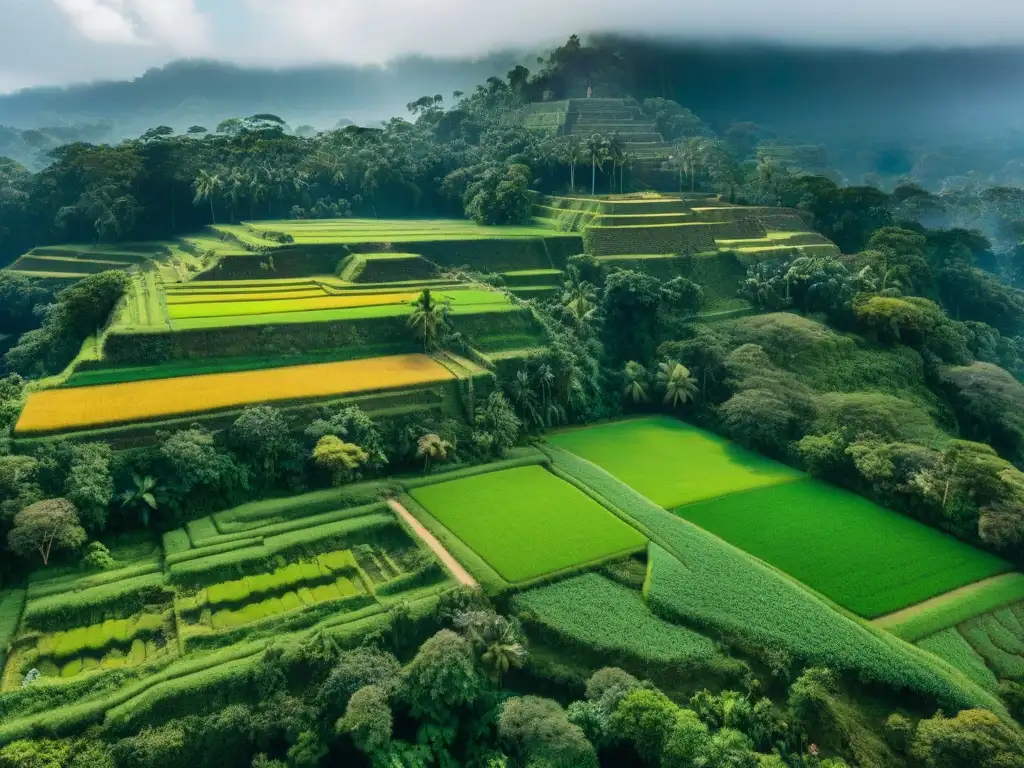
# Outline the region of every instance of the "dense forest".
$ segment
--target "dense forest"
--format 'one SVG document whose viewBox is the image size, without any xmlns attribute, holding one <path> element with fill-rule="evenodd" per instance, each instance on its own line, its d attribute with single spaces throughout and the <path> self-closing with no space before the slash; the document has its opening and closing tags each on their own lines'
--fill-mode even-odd
<svg viewBox="0 0 1024 768">
<path fill-rule="evenodd" d="M 470 422 L 414 415 L 372 419 L 357 406 L 326 410 L 298 425 L 273 406 L 254 407 L 217 432 L 198 426 L 160 435 L 154 445 L 117 451 L 104 442 L 43 441 L 27 454 L 0 440 L 0 540 L 7 544 L 0 572 L 10 582 L 51 559 L 102 572 L 111 554 L 98 540 L 143 530 L 161 532 L 246 501 L 497 459 L 556 427 L 639 413 L 672 413 L 1024 566 L 1024 189 L 1015 170 L 994 180 L 944 165 L 894 163 L 870 185 L 848 184 L 814 148 L 790 145 L 759 124 L 708 122 L 674 99 L 650 94 L 640 106 L 675 149 L 663 174 L 677 190 L 713 192 L 732 202 L 797 208 L 843 255 L 770 258 L 749 267 L 739 293 L 758 313 L 715 322 L 699 318 L 705 291 L 694 276 L 661 279 L 640 269 L 605 269 L 591 253 L 572 256 L 557 298 L 525 302 L 545 335 L 545 353 L 499 373 L 497 385 Z M 384 626 L 348 648 L 323 635 L 265 652 L 259 667 L 234 689 L 206 692 L 225 705 L 214 714 L 144 713 L 73 736 L 18 740 L 0 749 L 0 768 L 238 765 L 269 768 L 327 765 L 533 767 L 621 765 L 763 768 L 863 765 L 1018 767 L 1024 764 L 1024 736 L 989 710 L 967 709 L 951 716 L 916 700 L 904 710 L 874 689 L 819 666 L 800 667 L 771 650 L 730 649 L 746 660 L 720 659 L 729 688 L 679 693 L 672 669 L 606 667 L 586 676 L 529 647 L 530 612 L 457 589 L 422 616 L 398 609 Z M 258 114 L 178 131 L 163 125 L 118 144 L 89 143 L 90 136 L 49 149 L 46 166 L 32 172 L 16 160 L 0 158 L 0 259 L 8 262 L 30 248 L 53 243 L 159 241 L 215 223 L 270 218 L 465 216 L 486 225 L 530 223 L 534 195 L 571 189 L 602 193 L 640 183 L 641 173 L 615 135 L 581 140 L 530 131 L 517 116 L 526 103 L 574 95 L 581 82 L 612 90 L 647 70 L 635 50 L 583 45 L 575 36 L 530 70 L 520 66 L 465 93 L 422 96 L 380 128 L 290 129 L 277 114 Z M 10 435 L 28 383 L 62 369 L 122 297 L 128 279 L 119 271 L 93 275 L 61 291 L 6 270 L 0 273 L 0 429 Z M 468 344 L 428 293 L 417 299 L 408 331 L 427 349 L 461 350 Z M 23 689 L 0 701 L 0 717 L 70 703 L 78 690 L 25 681 Z M 1024 725 L 1024 687 L 1008 679 L 999 688 L 1004 706 Z M 565 216 L 560 226 L 579 229 L 579 216 Z M 103 681 L 114 690 L 132 677 Z"/>
</svg>

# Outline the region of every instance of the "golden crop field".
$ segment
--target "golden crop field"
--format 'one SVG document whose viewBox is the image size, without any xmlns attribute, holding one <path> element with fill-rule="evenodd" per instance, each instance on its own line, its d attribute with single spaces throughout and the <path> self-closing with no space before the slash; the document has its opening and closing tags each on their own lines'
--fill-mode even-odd
<svg viewBox="0 0 1024 768">
<path fill-rule="evenodd" d="M 294 366 L 264 370 L 225 373 L 31 392 L 14 431 L 20 435 L 102 427 L 227 409 L 262 403 L 323 398 L 373 390 L 395 388 L 438 382 L 455 378 L 452 373 L 424 354 L 409 354 L 350 361 Z"/>
<path fill-rule="evenodd" d="M 370 306 L 408 304 L 417 298 L 418 292 L 412 293 L 392 293 L 348 296 L 342 295 L 311 298 L 291 298 L 272 300 L 247 301 L 238 299 L 221 303 L 177 304 L 168 307 L 170 319 L 186 319 L 212 317 L 223 317 L 254 314 L 268 314 L 284 312 L 297 312 Z"/>
</svg>

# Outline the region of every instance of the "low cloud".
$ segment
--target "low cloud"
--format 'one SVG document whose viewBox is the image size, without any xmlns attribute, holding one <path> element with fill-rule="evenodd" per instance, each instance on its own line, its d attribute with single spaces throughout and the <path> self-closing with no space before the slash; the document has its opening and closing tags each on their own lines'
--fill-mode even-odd
<svg viewBox="0 0 1024 768">
<path fill-rule="evenodd" d="M 887 48 L 923 46 L 956 47 L 994 44 L 1024 44 L 1024 3 L 1014 0 L 787 0 L 520 0 L 516 4 L 485 0 L 0 0 L 0 88 L 11 83 L 57 83 L 137 76 L 146 67 L 193 55 L 252 65 L 293 65 L 336 62 L 379 63 L 410 53 L 449 57 L 473 56 L 498 49 L 540 49 L 573 33 L 607 32 L 697 41 L 753 41 L 801 45 Z"/>
</svg>

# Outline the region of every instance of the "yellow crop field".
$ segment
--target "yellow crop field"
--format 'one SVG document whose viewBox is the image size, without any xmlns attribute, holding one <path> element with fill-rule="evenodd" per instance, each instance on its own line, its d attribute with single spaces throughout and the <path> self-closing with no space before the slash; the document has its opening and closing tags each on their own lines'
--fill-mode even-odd
<svg viewBox="0 0 1024 768">
<path fill-rule="evenodd" d="M 408 304 L 417 298 L 419 292 L 346 296 L 342 295 L 313 298 L 247 301 L 238 299 L 221 303 L 177 304 L 168 307 L 170 319 L 188 319 L 288 312 L 297 312 L 387 305 Z"/>
<path fill-rule="evenodd" d="M 374 390 L 395 388 L 439 382 L 455 378 L 452 373 L 424 354 L 409 354 L 350 361 L 285 367 L 266 370 L 235 372 L 31 392 L 14 431 L 19 435 L 91 428 L 159 419 L 281 401 L 310 400 Z"/>
<path fill-rule="evenodd" d="M 260 301 L 313 298 L 320 297 L 327 295 L 323 289 L 318 287 L 270 292 L 178 292 L 167 294 L 167 301 L 168 305 L 207 303 L 217 303 L 237 301 Z"/>
</svg>

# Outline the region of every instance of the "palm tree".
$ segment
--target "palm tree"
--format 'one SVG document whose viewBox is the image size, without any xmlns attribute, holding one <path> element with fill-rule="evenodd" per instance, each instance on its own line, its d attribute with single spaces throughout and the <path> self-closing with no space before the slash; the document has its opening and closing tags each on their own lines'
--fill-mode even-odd
<svg viewBox="0 0 1024 768">
<path fill-rule="evenodd" d="M 509 385 L 509 391 L 514 405 L 527 427 L 540 426 L 543 422 L 541 414 L 537 407 L 536 394 L 531 384 L 530 376 L 525 369 L 520 369 Z"/>
<path fill-rule="evenodd" d="M 434 300 L 431 289 L 424 289 L 412 305 L 413 311 L 408 320 L 409 327 L 413 328 L 419 338 L 423 341 L 425 354 L 436 348 L 440 336 L 447 325 L 449 308 L 448 303 L 440 304 Z"/>
<path fill-rule="evenodd" d="M 418 439 L 416 457 L 424 459 L 424 471 L 429 472 L 432 464 L 446 461 L 452 446 L 449 442 L 445 440 L 436 434 L 430 433 L 424 435 Z"/>
<path fill-rule="evenodd" d="M 625 150 L 625 145 L 621 138 L 617 135 L 613 135 L 607 144 L 607 157 L 612 161 L 612 174 L 610 191 L 614 191 L 615 173 L 625 162 L 626 157 Z M 621 190 L 621 170 L 620 172 L 620 192 Z"/>
<path fill-rule="evenodd" d="M 157 479 L 149 475 L 143 476 L 133 473 L 132 477 L 134 488 L 125 491 L 121 496 L 122 505 L 127 508 L 137 508 L 144 527 L 148 528 L 150 523 L 150 512 L 157 510 L 158 506 L 156 495 L 158 491 Z"/>
<path fill-rule="evenodd" d="M 229 176 L 227 184 L 227 193 L 229 201 L 229 212 L 231 224 L 234 224 L 235 212 L 235 207 L 241 199 L 245 197 L 249 182 L 249 178 L 245 171 L 235 170 Z"/>
<path fill-rule="evenodd" d="M 482 667 L 487 671 L 493 682 L 500 683 L 501 677 L 511 669 L 521 667 L 527 658 L 527 653 L 522 632 L 517 622 L 495 613 L 478 611 L 457 615 L 455 622 L 465 633 L 471 645 L 476 652 Z"/>
<path fill-rule="evenodd" d="M 607 140 L 598 134 L 593 134 L 586 144 L 586 151 L 592 162 L 592 196 L 596 194 L 596 170 L 600 167 L 603 171 L 603 163 L 606 156 L 606 152 Z"/>
<path fill-rule="evenodd" d="M 690 370 L 679 362 L 661 362 L 656 377 L 658 387 L 664 392 L 663 402 L 673 407 L 677 407 L 696 399 L 698 393 L 697 380 L 691 376 Z"/>
<path fill-rule="evenodd" d="M 773 190 L 776 203 L 779 204 L 778 184 L 779 168 L 773 159 L 767 155 L 759 157 L 756 171 L 758 180 L 765 186 Z"/>
<path fill-rule="evenodd" d="M 250 215 L 249 220 L 255 219 L 254 207 L 267 197 L 268 187 L 257 170 L 247 177 L 247 195 L 249 202 Z"/>
<path fill-rule="evenodd" d="M 570 312 L 578 328 L 582 329 L 593 317 L 596 310 L 597 303 L 596 289 L 591 283 L 582 280 L 578 268 L 571 264 L 568 268 L 568 281 L 562 296 L 562 303 Z"/>
<path fill-rule="evenodd" d="M 635 404 L 639 404 L 647 401 L 648 397 L 647 390 L 649 376 L 645 367 L 637 361 L 628 361 L 623 372 L 623 376 L 625 383 L 624 392 L 624 396 L 629 399 Z"/>
<path fill-rule="evenodd" d="M 704 140 L 694 137 L 686 140 L 679 146 L 680 164 L 681 171 L 685 169 L 691 180 L 691 192 L 695 191 L 696 174 L 698 169 L 702 165 L 705 152 Z"/>
<path fill-rule="evenodd" d="M 573 136 L 569 136 L 564 146 L 563 159 L 569 167 L 570 175 L 570 186 L 571 192 L 575 193 L 575 177 L 576 167 L 584 156 L 584 148 L 578 137 Z"/>
<path fill-rule="evenodd" d="M 211 173 L 202 168 L 193 184 L 196 190 L 196 194 L 194 200 L 194 205 L 197 205 L 205 200 L 209 201 L 212 223 L 216 224 L 214 205 L 214 199 L 223 186 L 223 180 L 219 173 Z"/>
</svg>

